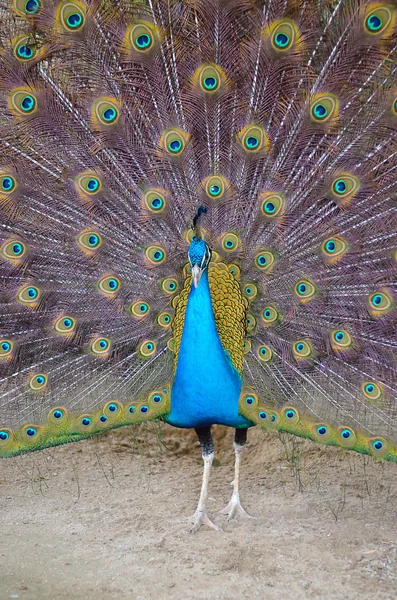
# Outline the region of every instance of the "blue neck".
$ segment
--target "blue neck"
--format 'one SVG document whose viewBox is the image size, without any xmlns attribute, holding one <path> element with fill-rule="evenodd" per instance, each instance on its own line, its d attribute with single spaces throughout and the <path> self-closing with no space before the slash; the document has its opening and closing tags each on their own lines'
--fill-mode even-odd
<svg viewBox="0 0 397 600">
<path fill-rule="evenodd" d="M 240 375 L 233 366 L 221 343 L 216 328 L 208 281 L 207 269 L 203 274 L 197 289 L 192 285 L 186 310 L 185 319 L 176 372 L 171 393 L 171 411 L 166 420 L 172 425 L 179 427 L 196 427 L 218 423 L 235 427 L 247 427 L 251 423 L 238 414 L 238 403 L 242 382 Z"/>
</svg>

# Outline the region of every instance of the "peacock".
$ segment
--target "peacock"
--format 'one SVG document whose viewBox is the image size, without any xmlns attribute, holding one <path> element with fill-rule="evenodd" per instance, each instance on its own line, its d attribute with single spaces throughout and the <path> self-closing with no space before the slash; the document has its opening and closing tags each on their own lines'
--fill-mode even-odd
<svg viewBox="0 0 397 600">
<path fill-rule="evenodd" d="M 111 429 L 157 419 L 179 428 L 195 428 L 204 464 L 202 487 L 192 529 L 217 526 L 207 512 L 209 478 L 214 456 L 211 425 L 234 427 L 235 477 L 226 519 L 248 515 L 240 502 L 239 483 L 241 459 L 249 428 L 255 425 L 397 462 L 397 6 L 396 1 L 344 0 L 29 0 L 4 0 L 0 7 L 0 306 L 0 457 L 9 457 L 79 440 Z"/>
</svg>

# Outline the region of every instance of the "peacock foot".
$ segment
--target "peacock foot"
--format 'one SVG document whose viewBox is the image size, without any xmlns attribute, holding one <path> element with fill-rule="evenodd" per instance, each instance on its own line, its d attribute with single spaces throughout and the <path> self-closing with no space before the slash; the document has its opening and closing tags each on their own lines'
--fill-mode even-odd
<svg viewBox="0 0 397 600">
<path fill-rule="evenodd" d="M 227 522 L 229 522 L 234 519 L 237 515 L 252 519 L 256 519 L 256 517 L 252 516 L 245 510 L 241 504 L 239 494 L 234 494 L 234 492 L 229 503 L 221 512 L 228 515 Z"/>
<path fill-rule="evenodd" d="M 216 530 L 220 529 L 213 521 L 209 516 L 205 508 L 201 509 L 197 508 L 196 512 L 194 513 L 193 518 L 194 523 L 190 530 L 190 533 L 196 533 L 202 525 L 205 525 Z"/>
</svg>

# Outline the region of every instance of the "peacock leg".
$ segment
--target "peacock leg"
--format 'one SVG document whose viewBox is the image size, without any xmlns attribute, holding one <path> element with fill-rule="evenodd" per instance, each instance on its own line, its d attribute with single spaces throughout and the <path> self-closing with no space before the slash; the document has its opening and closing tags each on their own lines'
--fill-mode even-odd
<svg viewBox="0 0 397 600">
<path fill-rule="evenodd" d="M 208 488 L 210 472 L 214 456 L 214 447 L 210 427 L 200 427 L 195 429 L 199 439 L 204 464 L 204 468 L 202 486 L 199 500 L 197 508 L 193 516 L 194 523 L 189 532 L 193 533 L 197 532 L 201 525 L 206 525 L 217 530 L 219 529 L 209 517 L 207 513 L 206 504 L 208 496 Z"/>
<path fill-rule="evenodd" d="M 240 467 L 242 451 L 247 439 L 247 429 L 236 429 L 235 432 L 234 446 L 235 452 L 235 476 L 232 483 L 233 487 L 233 491 L 231 499 L 228 505 L 221 511 L 225 514 L 228 514 L 227 521 L 231 521 L 236 515 L 246 516 L 244 517 L 254 518 L 245 511 L 240 502 L 239 485 Z"/>
</svg>

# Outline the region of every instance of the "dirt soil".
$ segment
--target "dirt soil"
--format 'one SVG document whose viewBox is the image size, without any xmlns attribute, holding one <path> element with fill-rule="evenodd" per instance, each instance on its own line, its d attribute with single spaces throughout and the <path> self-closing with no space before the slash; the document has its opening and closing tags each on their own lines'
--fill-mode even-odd
<svg viewBox="0 0 397 600">
<path fill-rule="evenodd" d="M 220 510 L 229 500 L 233 475 L 233 430 L 215 427 L 216 459 L 210 482 L 209 510 L 222 530 L 216 531 L 202 527 L 197 534 L 189 534 L 189 517 L 195 510 L 201 484 L 202 468 L 200 453 L 194 432 L 176 430 L 167 426 L 150 424 L 145 427 L 121 430 L 85 441 L 0 462 L 0 599 L 77 600 L 81 599 L 178 600 L 302 599 L 313 598 L 390 600 L 397 597 L 397 465 L 382 463 L 348 452 L 319 446 L 290 436 L 251 430 L 243 461 L 241 493 L 244 506 L 256 519 L 238 519 L 227 524 Z"/>
</svg>

